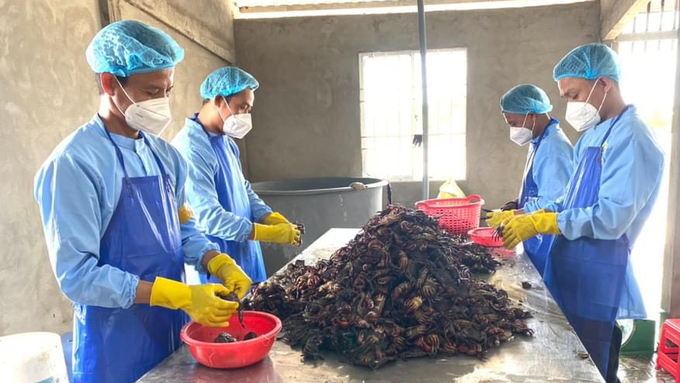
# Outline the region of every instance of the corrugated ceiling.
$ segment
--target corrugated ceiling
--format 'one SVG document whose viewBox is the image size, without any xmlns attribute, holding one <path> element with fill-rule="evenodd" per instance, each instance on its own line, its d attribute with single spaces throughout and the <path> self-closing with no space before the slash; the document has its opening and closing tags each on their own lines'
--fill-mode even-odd
<svg viewBox="0 0 680 383">
<path fill-rule="evenodd" d="M 293 15 L 351 14 L 362 13 L 384 13 L 410 11 L 410 7 L 415 10 L 416 0 L 234 0 L 240 12 L 236 17 L 241 18 L 274 17 L 283 17 Z M 593 1 L 597 0 L 425 0 L 426 10 L 465 10 L 511 8 L 567 4 Z M 264 14 L 272 14 L 275 16 L 264 16 Z"/>
</svg>

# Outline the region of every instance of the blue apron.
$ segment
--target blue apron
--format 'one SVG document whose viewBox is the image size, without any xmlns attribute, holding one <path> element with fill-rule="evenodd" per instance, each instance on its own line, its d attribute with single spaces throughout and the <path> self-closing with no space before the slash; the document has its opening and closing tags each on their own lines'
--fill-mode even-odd
<svg viewBox="0 0 680 383">
<path fill-rule="evenodd" d="M 211 136 L 200 121 L 196 115 L 191 119 L 196 122 L 202 127 L 208 138 L 215 153 L 218 163 L 218 169 L 214 177 L 219 202 L 225 210 L 238 216 L 253 220 L 250 203 L 245 185 L 246 180 L 243 175 L 238 157 L 235 152 L 227 147 L 229 138 L 223 135 Z M 219 245 L 221 252 L 228 254 L 243 270 L 249 276 L 253 282 L 261 282 L 267 279 L 261 248 L 259 242 L 247 240 L 243 242 L 228 241 L 216 236 L 206 235 L 210 240 Z M 222 281 L 214 277 L 201 273 L 200 278 L 201 282 L 223 283 Z"/>
<path fill-rule="evenodd" d="M 571 241 L 562 236 L 556 236 L 546 265 L 545 283 L 584 345 L 603 377 L 607 376 L 610 349 L 613 332 L 624 289 L 637 292 L 638 303 L 633 301 L 633 305 L 641 304 L 641 299 L 637 285 L 628 264 L 630 251 L 630 246 L 627 235 L 615 240 L 602 240 L 583 237 Z M 603 157 L 603 146 L 612 130 L 625 111 L 614 120 L 599 146 L 588 147 L 581 158 L 578 168 L 569 185 L 564 203 L 565 209 L 591 207 L 598 201 Z"/>
<path fill-rule="evenodd" d="M 538 186 L 533 178 L 533 166 L 536 152 L 537 152 L 541 142 L 551 126 L 559 122 L 552 118 L 550 123 L 538 140 L 532 144 L 525 168 L 525 172 L 521 192 L 518 201 L 518 209 L 522 209 L 529 200 L 538 196 Z M 540 234 L 523 242 L 523 248 L 541 276 L 544 274 L 547 255 L 553 240 L 554 236 Z"/>
<path fill-rule="evenodd" d="M 133 383 L 144 374 L 157 365 L 180 346 L 179 332 L 188 319 L 183 312 L 134 303 L 130 308 L 107 308 L 75 303 L 74 308 L 74 332 L 73 383 Z M 175 195 L 173 184 L 158 156 L 152 151 L 162 176 L 128 177 L 121 151 L 106 130 L 107 136 L 114 146 L 124 174 L 120 197 L 115 211 L 100 243 L 100 258 L 97 265 L 114 267 L 139 276 L 140 280 L 153 282 L 157 276 L 181 281 L 183 276 L 183 256 Z M 150 149 L 149 141 L 140 133 Z"/>
</svg>

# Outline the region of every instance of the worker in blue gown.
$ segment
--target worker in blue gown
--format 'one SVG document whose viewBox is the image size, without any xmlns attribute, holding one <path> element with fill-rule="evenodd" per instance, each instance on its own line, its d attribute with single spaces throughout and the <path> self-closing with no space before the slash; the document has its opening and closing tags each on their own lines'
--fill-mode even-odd
<svg viewBox="0 0 680 383">
<path fill-rule="evenodd" d="M 564 195 L 538 212 L 512 218 L 504 226 L 504 245 L 511 249 L 519 243 L 540 234 L 556 235 L 548 257 L 544 279 L 553 296 L 576 331 L 596 365 L 607 382 L 617 382 L 618 359 L 621 343 L 621 331 L 615 323 L 616 319 L 639 319 L 647 316 L 630 261 L 630 251 L 657 199 L 664 167 L 664 156 L 651 131 L 640 118 L 634 106 L 625 104 L 619 86 L 621 70 L 617 54 L 604 44 L 589 44 L 574 49 L 555 66 L 554 73 L 561 95 L 568 101 L 566 119 L 577 131 L 584 132 L 576 145 L 574 156 L 578 164 Z"/>
<path fill-rule="evenodd" d="M 93 118 L 65 138 L 45 161 L 36 176 L 34 194 L 39 205 L 52 268 L 62 291 L 74 304 L 73 383 L 132 383 L 180 347 L 179 334 L 188 317 L 205 326 L 225 326 L 239 304 L 218 298 L 235 291 L 242 298 L 250 288 L 251 281 L 229 256 L 220 252 L 197 228 L 195 220 L 184 208 L 187 164 L 174 148 L 157 136 L 167 127 L 171 120 L 169 96 L 174 83 L 174 67 L 183 59 L 183 51 L 172 38 L 163 32 L 136 21 L 122 21 L 108 25 L 96 34 L 86 52 L 88 62 L 95 73 L 100 95 L 100 108 Z M 188 286 L 182 282 L 185 262 L 217 276 L 223 284 Z"/>
<path fill-rule="evenodd" d="M 573 147 L 559 125 L 559 121 L 549 116 L 553 108 L 545 91 L 535 85 L 525 84 L 511 88 L 500 100 L 501 110 L 506 122 L 510 127 L 510 139 L 519 146 L 530 144 L 519 196 L 513 209 L 503 209 L 487 214 L 487 225 L 497 228 L 504 219 L 515 215 L 534 212 L 544 208 L 563 194 L 573 171 L 572 155 Z M 543 276 L 547 256 L 553 237 L 540 234 L 523 242 L 524 249 L 538 271 Z"/>
<path fill-rule="evenodd" d="M 203 104 L 199 112 L 187 119 L 184 128 L 177 134 L 172 143 L 188 162 L 187 198 L 200 226 L 212 241 L 218 244 L 223 252 L 229 253 L 255 283 L 267 279 L 259 241 L 291 245 L 300 244 L 301 230 L 281 214 L 268 207 L 252 189 L 242 172 L 238 147 L 234 139 L 243 139 L 252 128 L 251 112 L 254 102 L 254 92 L 260 85 L 253 76 L 236 67 L 223 67 L 212 72 L 201 85 L 200 90 Z M 198 273 L 202 281 L 214 281 L 212 277 L 204 273 Z"/>
</svg>

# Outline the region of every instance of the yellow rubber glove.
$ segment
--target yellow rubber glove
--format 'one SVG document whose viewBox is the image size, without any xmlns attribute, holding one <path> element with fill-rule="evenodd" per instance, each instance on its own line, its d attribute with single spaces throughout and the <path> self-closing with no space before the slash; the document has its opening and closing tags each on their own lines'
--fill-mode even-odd
<svg viewBox="0 0 680 383">
<path fill-rule="evenodd" d="M 235 261 L 226 254 L 219 254 L 212 259 L 208 264 L 208 272 L 222 280 L 224 285 L 229 292 L 235 292 L 238 296 L 242 300 L 249 291 L 252 284 L 252 281 L 235 262 Z"/>
<path fill-rule="evenodd" d="M 228 322 L 239 306 L 239 302 L 230 302 L 219 298 L 216 294 L 225 296 L 230 293 L 225 286 L 217 284 L 209 284 L 190 286 L 177 281 L 160 277 L 156 277 L 152 288 L 150 302 L 150 306 L 158 306 L 175 310 L 180 309 L 187 313 L 194 321 L 202 325 L 212 327 L 225 327 L 229 325 Z"/>
<path fill-rule="evenodd" d="M 497 228 L 507 219 L 511 218 L 515 216 L 515 210 L 510 210 L 504 211 L 496 210 L 491 212 L 487 213 L 486 218 L 486 223 L 489 227 L 493 228 Z"/>
<path fill-rule="evenodd" d="M 557 213 L 536 212 L 531 214 L 517 216 L 505 224 L 503 230 L 503 241 L 506 248 L 511 249 L 515 247 L 520 243 L 539 234 L 544 234 L 557 235 L 561 233 L 557 223 Z"/>
<path fill-rule="evenodd" d="M 280 223 L 282 224 L 270 225 L 254 224 L 253 232 L 253 238 L 255 241 L 272 242 L 291 245 L 297 245 L 300 243 L 301 235 L 299 228 L 292 224 L 288 223 Z"/>
<path fill-rule="evenodd" d="M 193 216 L 194 215 L 192 210 L 189 205 L 185 204 L 178 209 L 178 213 L 179 219 L 180 224 L 183 224 L 189 221 Z"/>
<path fill-rule="evenodd" d="M 274 225 L 282 223 L 286 223 L 290 224 L 291 222 L 281 214 L 277 212 L 273 212 L 265 217 L 262 221 L 263 224 L 270 225 Z"/>
</svg>

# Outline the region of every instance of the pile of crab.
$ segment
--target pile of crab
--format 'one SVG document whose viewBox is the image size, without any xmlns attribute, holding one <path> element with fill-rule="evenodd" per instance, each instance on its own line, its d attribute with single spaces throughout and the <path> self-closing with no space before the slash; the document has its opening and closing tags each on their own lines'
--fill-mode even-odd
<svg viewBox="0 0 680 383">
<path fill-rule="evenodd" d="M 338 354 L 347 362 L 376 369 L 393 360 L 438 355 L 457 355 L 482 356 L 491 348 L 511 339 L 516 334 L 531 336 L 534 332 L 523 322 L 530 314 L 510 302 L 507 293 L 484 281 L 472 278 L 471 273 L 492 273 L 498 264 L 485 249 L 451 236 L 439 228 L 437 221 L 418 211 L 391 204 L 383 211 L 372 217 L 355 239 L 332 255 L 330 259 L 306 267 L 302 262 L 292 264 L 270 281 L 260 284 L 246 303 L 248 309 L 270 312 L 282 319 L 284 327 L 281 339 L 294 346 L 301 346 L 305 358 L 321 358 L 320 350 L 328 350 Z"/>
</svg>

